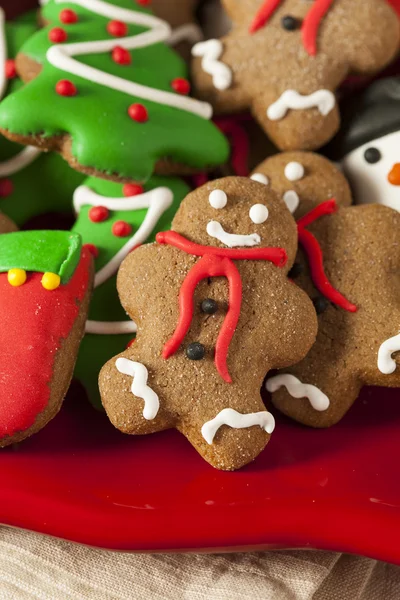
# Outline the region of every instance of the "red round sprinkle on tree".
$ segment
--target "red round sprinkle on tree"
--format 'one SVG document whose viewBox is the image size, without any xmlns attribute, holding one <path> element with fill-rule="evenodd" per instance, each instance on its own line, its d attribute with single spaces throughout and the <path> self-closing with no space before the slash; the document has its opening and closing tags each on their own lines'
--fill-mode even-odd
<svg viewBox="0 0 400 600">
<path fill-rule="evenodd" d="M 112 51 L 112 58 L 115 63 L 122 65 L 130 65 L 132 61 L 130 52 L 124 48 L 119 46 L 116 46 Z"/>
<path fill-rule="evenodd" d="M 144 193 L 144 188 L 142 185 L 134 183 L 128 183 L 123 186 L 123 194 L 125 197 L 129 197 L 139 195 L 143 193 Z"/>
<path fill-rule="evenodd" d="M 109 210 L 105 207 L 101 206 L 95 206 L 90 209 L 88 215 L 90 220 L 95 223 L 99 223 L 104 221 L 108 218 L 109 214 Z"/>
<path fill-rule="evenodd" d="M 56 93 L 62 96 L 73 96 L 77 94 L 77 89 L 76 87 L 71 81 L 67 80 L 60 80 L 56 85 Z"/>
<path fill-rule="evenodd" d="M 152 0 L 137 0 L 137 2 L 139 5 L 146 6 L 150 5 Z"/>
<path fill-rule="evenodd" d="M 176 78 L 171 82 L 171 86 L 174 91 L 179 94 L 184 95 L 188 95 L 191 89 L 189 81 L 183 78 Z"/>
<path fill-rule="evenodd" d="M 5 198 L 11 195 L 13 191 L 13 184 L 11 180 L 12 179 L 4 178 L 0 180 L 0 198 Z"/>
<path fill-rule="evenodd" d="M 131 234 L 132 230 L 132 226 L 128 223 L 124 221 L 120 220 L 122 221 L 117 221 L 113 224 L 112 229 L 112 234 L 117 237 L 125 237 Z"/>
<path fill-rule="evenodd" d="M 88 243 L 83 245 L 83 248 L 87 250 L 94 258 L 97 258 L 99 254 L 99 251 L 96 245 Z"/>
<path fill-rule="evenodd" d="M 7 79 L 12 79 L 16 77 L 17 77 L 17 73 L 16 69 L 15 60 L 11 59 L 7 59 L 5 62 L 5 75 Z"/>
<path fill-rule="evenodd" d="M 144 105 L 140 104 L 131 104 L 128 109 L 128 113 L 131 119 L 137 122 L 138 122 L 142 123 L 147 121 L 148 119 L 148 112 Z"/>
<path fill-rule="evenodd" d="M 74 11 L 70 9 L 63 9 L 60 13 L 59 18 L 60 22 L 64 23 L 65 24 L 73 24 L 77 22 L 78 21 L 78 17 L 75 11 Z"/>
<path fill-rule="evenodd" d="M 59 27 L 55 27 L 49 31 L 48 37 L 51 42 L 54 43 L 61 43 L 65 42 L 68 38 L 68 36 L 65 30 Z"/>
<path fill-rule="evenodd" d="M 107 30 L 109 34 L 115 37 L 121 37 L 126 36 L 128 32 L 128 28 L 126 24 L 120 21 L 114 20 L 110 21 L 107 25 Z"/>
</svg>

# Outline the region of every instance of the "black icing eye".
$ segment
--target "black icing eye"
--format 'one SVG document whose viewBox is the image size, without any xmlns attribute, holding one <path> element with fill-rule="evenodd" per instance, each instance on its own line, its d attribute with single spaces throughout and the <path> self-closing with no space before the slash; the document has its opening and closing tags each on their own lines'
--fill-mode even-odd
<svg viewBox="0 0 400 600">
<path fill-rule="evenodd" d="M 328 308 L 329 304 L 329 303 L 327 299 L 321 296 L 320 296 L 318 297 L 317 297 L 312 300 L 317 314 L 321 314 L 322 313 Z"/>
<path fill-rule="evenodd" d="M 281 24 L 284 29 L 288 31 L 293 31 L 299 28 L 300 24 L 300 21 L 294 17 L 293 17 L 289 15 L 285 15 L 281 20 Z"/>
<path fill-rule="evenodd" d="M 194 343 L 189 344 L 187 348 L 186 349 L 186 355 L 188 359 L 197 361 L 203 359 L 205 355 L 205 348 L 201 343 L 197 342 L 192 342 Z"/>
<path fill-rule="evenodd" d="M 374 147 L 369 147 L 371 148 L 367 148 L 364 154 L 365 161 L 371 164 L 374 164 L 380 161 L 381 157 L 381 153 L 378 149 Z"/>
<path fill-rule="evenodd" d="M 303 267 L 301 263 L 299 263 L 295 262 L 292 267 L 288 274 L 288 277 L 291 279 L 295 279 L 300 276 L 303 271 Z"/>
</svg>

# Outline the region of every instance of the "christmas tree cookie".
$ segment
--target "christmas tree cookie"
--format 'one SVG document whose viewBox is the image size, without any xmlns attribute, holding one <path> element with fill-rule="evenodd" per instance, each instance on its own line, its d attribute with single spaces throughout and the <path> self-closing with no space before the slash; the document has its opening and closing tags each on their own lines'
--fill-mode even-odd
<svg viewBox="0 0 400 600">
<path fill-rule="evenodd" d="M 17 66 L 22 78 L 31 82 L 7 98 L 0 104 L 0 129 L 9 139 L 41 148 L 60 152 L 73 168 L 85 173 L 119 181 L 146 181 L 152 173 L 169 174 L 200 170 L 225 162 L 229 153 L 227 140 L 211 121 L 212 110 L 209 104 L 187 97 L 190 90 L 185 63 L 167 44 L 171 33 L 170 25 L 153 15 L 147 3 L 137 0 L 118 0 L 112 3 L 101 0 L 77 0 L 70 2 L 51 0 L 42 7 L 42 20 L 48 24 L 24 45 L 18 57 Z"/>
</svg>

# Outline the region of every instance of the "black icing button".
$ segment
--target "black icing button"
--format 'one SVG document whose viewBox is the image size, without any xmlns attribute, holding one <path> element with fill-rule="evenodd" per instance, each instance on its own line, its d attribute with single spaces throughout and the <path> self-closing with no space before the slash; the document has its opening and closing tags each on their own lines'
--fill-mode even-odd
<svg viewBox="0 0 400 600">
<path fill-rule="evenodd" d="M 299 28 L 300 24 L 299 20 L 293 16 L 287 15 L 281 19 L 281 23 L 283 28 L 288 31 L 293 31 Z"/>
<path fill-rule="evenodd" d="M 314 308 L 315 308 L 317 314 L 321 314 L 322 313 L 327 309 L 329 305 L 329 301 L 325 298 L 321 296 L 320 296 L 313 299 Z"/>
<path fill-rule="evenodd" d="M 295 279 L 301 275 L 303 271 L 303 265 L 300 263 L 295 262 L 290 270 L 288 274 L 288 277 L 291 279 Z"/>
<path fill-rule="evenodd" d="M 186 349 L 186 356 L 191 360 L 201 360 L 204 358 L 205 354 L 205 348 L 202 343 L 196 342 L 192 342 L 194 343 L 189 344 L 187 348 Z"/>
<path fill-rule="evenodd" d="M 215 314 L 218 310 L 218 305 L 216 301 L 210 298 L 206 298 L 208 299 L 203 300 L 201 304 L 201 309 L 203 313 L 208 314 Z"/>
</svg>

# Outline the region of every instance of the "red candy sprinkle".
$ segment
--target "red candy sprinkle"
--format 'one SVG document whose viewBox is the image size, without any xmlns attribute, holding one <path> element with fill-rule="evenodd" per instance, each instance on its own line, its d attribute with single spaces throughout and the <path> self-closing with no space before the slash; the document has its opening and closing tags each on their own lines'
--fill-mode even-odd
<svg viewBox="0 0 400 600">
<path fill-rule="evenodd" d="M 146 6 L 150 4 L 152 0 L 137 0 L 137 2 L 139 5 Z"/>
<path fill-rule="evenodd" d="M 96 245 L 88 243 L 86 244 L 84 244 L 83 247 L 84 248 L 95 258 L 97 258 L 99 254 L 99 251 Z"/>
<path fill-rule="evenodd" d="M 129 197 L 139 195 L 143 193 L 144 193 L 144 188 L 142 185 L 133 183 L 128 183 L 123 186 L 123 194 L 125 197 Z"/>
<path fill-rule="evenodd" d="M 115 63 L 123 65 L 130 65 L 132 61 L 129 51 L 122 47 L 118 46 L 116 46 L 112 51 L 112 58 Z"/>
<path fill-rule="evenodd" d="M 131 234 L 132 230 L 132 226 L 125 221 L 117 221 L 113 224 L 112 228 L 112 232 L 114 236 L 119 237 L 125 237 Z"/>
<path fill-rule="evenodd" d="M 64 23 L 65 24 L 73 24 L 77 22 L 78 21 L 78 17 L 75 11 L 74 11 L 70 9 L 63 9 L 60 13 L 59 18 L 60 22 Z"/>
<path fill-rule="evenodd" d="M 184 95 L 188 95 L 191 89 L 189 81 L 183 78 L 176 78 L 171 82 L 171 86 L 176 93 Z"/>
<path fill-rule="evenodd" d="M 7 79 L 12 79 L 16 77 L 17 77 L 17 73 L 15 63 L 16 62 L 12 59 L 7 59 L 5 62 L 5 75 Z"/>
<path fill-rule="evenodd" d="M 77 94 L 77 89 L 76 87 L 71 81 L 67 80 L 60 80 L 56 85 L 55 89 L 57 94 L 61 95 L 62 96 L 73 96 Z"/>
<path fill-rule="evenodd" d="M 48 37 L 51 42 L 56 43 L 62 43 L 66 41 L 68 37 L 68 36 L 65 30 L 59 27 L 55 27 L 49 31 Z"/>
<path fill-rule="evenodd" d="M 128 113 L 131 119 L 137 122 L 138 122 L 142 123 L 147 121 L 148 119 L 148 112 L 146 108 L 141 104 L 131 104 L 128 109 Z"/>
<path fill-rule="evenodd" d="M 130 348 L 134 343 L 136 340 L 136 338 L 134 338 L 128 342 L 126 346 L 126 349 Z M 138 0 L 138 2 L 139 4 L 139 0 Z"/>
<path fill-rule="evenodd" d="M 0 198 L 5 198 L 13 193 L 13 184 L 11 180 L 7 178 L 3 178 L 5 179 L 0 179 Z"/>
<path fill-rule="evenodd" d="M 107 25 L 107 30 L 109 34 L 115 37 L 121 37 L 126 36 L 128 32 L 128 28 L 126 24 L 120 21 L 114 20 L 110 21 Z"/>
<path fill-rule="evenodd" d="M 109 210 L 105 207 L 101 206 L 95 206 L 90 209 L 88 215 L 90 220 L 95 223 L 99 223 L 104 221 L 108 218 L 109 214 Z"/>
</svg>

